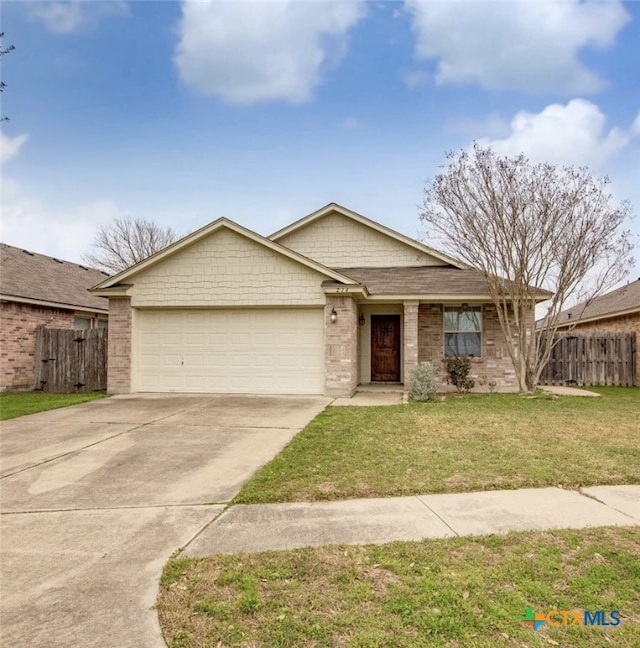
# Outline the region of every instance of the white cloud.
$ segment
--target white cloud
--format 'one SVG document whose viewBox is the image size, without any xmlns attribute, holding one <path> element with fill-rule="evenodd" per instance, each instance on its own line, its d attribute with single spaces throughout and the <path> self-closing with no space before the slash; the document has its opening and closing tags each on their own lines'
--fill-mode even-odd
<svg viewBox="0 0 640 648">
<path fill-rule="evenodd" d="M 479 139 L 479 143 L 484 146 L 490 146 L 502 154 L 513 156 L 523 153 L 534 161 L 547 161 L 558 164 L 579 165 L 588 165 L 594 167 L 602 167 L 628 146 L 634 136 L 640 135 L 636 130 L 635 123 L 627 129 L 616 127 L 606 130 L 606 117 L 597 105 L 583 99 L 573 99 L 565 105 L 551 104 L 538 113 L 532 113 L 524 111 L 517 113 L 510 123 L 511 132 L 508 137 L 501 139 Z"/>
<path fill-rule="evenodd" d="M 179 28 L 180 38 L 176 51 L 175 61 L 183 81 L 189 86 L 205 94 L 216 96 L 230 103 L 247 104 L 262 101 L 282 100 L 296 103 L 308 101 L 326 71 L 337 64 L 346 50 L 348 31 L 366 14 L 364 0 L 326 0 L 318 2 L 304 0 L 254 1 L 184 0 Z"/>
<path fill-rule="evenodd" d="M 89 250 L 98 224 L 105 224 L 123 213 L 114 203 L 108 200 L 98 200 L 75 206 L 54 208 L 49 207 L 40 199 L 12 180 L 3 177 L 3 189 L 0 199 L 0 208 L 2 212 L 2 219 L 0 223 L 0 239 L 8 244 L 70 261 L 83 263 L 81 255 Z"/>
<path fill-rule="evenodd" d="M 22 146 L 28 138 L 28 134 L 23 134 L 12 138 L 0 131 L 0 162 L 2 165 L 14 157 L 17 156 Z"/>
<path fill-rule="evenodd" d="M 430 81 L 433 77 L 429 72 L 422 70 L 413 70 L 409 71 L 401 72 L 401 78 L 403 82 L 408 88 L 412 90 L 425 84 Z"/>
<path fill-rule="evenodd" d="M 535 92 L 551 91 L 571 95 L 596 92 L 606 83 L 579 60 L 580 51 L 586 47 L 605 48 L 613 44 L 617 34 L 630 19 L 620 0 L 601 2 L 583 2 L 579 0 L 522 0 L 458 2 L 454 0 L 435 2 L 427 0 L 405 0 L 405 5 L 412 16 L 416 42 L 416 54 L 418 58 L 437 61 L 436 82 L 440 84 L 477 84 L 487 89 L 501 89 Z"/>
<path fill-rule="evenodd" d="M 128 14 L 128 4 L 121 0 L 66 0 L 62 1 L 30 2 L 29 9 L 31 16 L 42 21 L 50 31 L 63 34 L 71 33 L 88 26 L 95 26 L 100 19 L 111 16 L 119 16 Z"/>
</svg>

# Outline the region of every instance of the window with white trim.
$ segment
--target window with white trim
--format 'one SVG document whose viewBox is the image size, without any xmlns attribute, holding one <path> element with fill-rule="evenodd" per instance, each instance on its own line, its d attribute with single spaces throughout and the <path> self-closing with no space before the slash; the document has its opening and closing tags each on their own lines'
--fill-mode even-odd
<svg viewBox="0 0 640 648">
<path fill-rule="evenodd" d="M 454 307 L 444 306 L 444 357 L 456 357 L 460 356 L 477 357 L 482 357 L 482 310 L 480 306 L 468 306 L 464 305 Z"/>
</svg>

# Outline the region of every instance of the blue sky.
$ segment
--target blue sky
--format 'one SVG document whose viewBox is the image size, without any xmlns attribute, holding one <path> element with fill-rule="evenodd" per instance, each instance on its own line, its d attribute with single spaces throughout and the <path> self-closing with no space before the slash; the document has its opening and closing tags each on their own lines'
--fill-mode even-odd
<svg viewBox="0 0 640 648">
<path fill-rule="evenodd" d="M 96 226 L 122 214 L 149 218 L 185 234 L 223 215 L 265 235 L 333 200 L 411 236 L 420 235 L 419 209 L 426 180 L 436 173 L 448 150 L 468 147 L 476 138 L 508 154 L 525 153 L 533 159 L 588 166 L 600 174 L 609 174 L 616 197 L 631 200 L 637 214 L 640 208 L 640 3 L 541 0 L 364 2 L 358 0 L 222 1 L 50 1 L 44 2 L 2 1 L 1 31 L 16 50 L 2 59 L 3 113 L 11 118 L 2 127 L 2 241 L 77 262 L 91 245 Z M 631 226 L 640 246 L 640 226 L 637 219 Z"/>
</svg>

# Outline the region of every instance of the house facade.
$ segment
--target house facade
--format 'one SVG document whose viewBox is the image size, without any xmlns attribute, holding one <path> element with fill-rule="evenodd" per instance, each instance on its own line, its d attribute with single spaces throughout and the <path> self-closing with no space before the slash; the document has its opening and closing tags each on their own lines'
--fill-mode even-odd
<svg viewBox="0 0 640 648">
<path fill-rule="evenodd" d="M 352 395 L 360 384 L 403 384 L 407 387 L 418 362 L 429 360 L 443 377 L 443 359 L 448 355 L 472 355 L 472 374 L 480 381 L 494 381 L 501 388 L 516 388 L 514 371 L 483 275 L 448 256 L 347 209 L 332 203 L 266 238 L 224 218 L 218 220 L 175 243 L 159 253 L 94 287 L 94 294 L 109 298 L 109 392 L 188 392 Z"/>
<path fill-rule="evenodd" d="M 88 289 L 98 281 L 103 281 L 107 275 L 97 270 L 0 243 L 0 390 L 33 388 L 35 379 L 35 348 L 37 327 L 42 325 L 49 328 L 82 329 L 107 326 L 108 310 L 108 300 L 90 293 Z"/>
</svg>

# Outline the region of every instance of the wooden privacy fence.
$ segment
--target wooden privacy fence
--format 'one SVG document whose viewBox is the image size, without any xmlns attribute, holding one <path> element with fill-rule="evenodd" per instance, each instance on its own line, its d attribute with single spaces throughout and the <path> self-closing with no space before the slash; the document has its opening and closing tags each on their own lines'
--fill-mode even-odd
<svg viewBox="0 0 640 648">
<path fill-rule="evenodd" d="M 69 393 L 105 390 L 107 383 L 107 329 L 70 330 L 60 329 L 50 329 L 40 326 L 36 329 L 35 374 L 35 389 L 50 392 Z"/>
<path fill-rule="evenodd" d="M 636 349 L 634 333 L 609 333 L 577 334 L 558 334 L 558 341 L 552 350 L 550 358 L 540 377 L 540 385 L 594 385 L 631 386 L 635 384 Z"/>
</svg>

